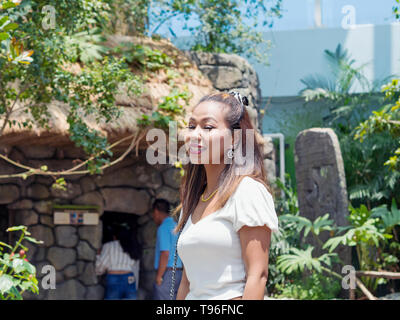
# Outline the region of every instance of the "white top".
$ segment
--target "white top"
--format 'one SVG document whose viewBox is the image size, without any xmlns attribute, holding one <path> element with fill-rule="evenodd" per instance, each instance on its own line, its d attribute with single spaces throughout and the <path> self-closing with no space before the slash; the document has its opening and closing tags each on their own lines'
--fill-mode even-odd
<svg viewBox="0 0 400 320">
<path fill-rule="evenodd" d="M 238 232 L 242 226 L 267 226 L 274 232 L 279 232 L 278 221 L 272 196 L 263 184 L 250 177 L 246 176 L 240 183 L 235 191 L 226 203 L 224 207 L 210 214 L 193 224 L 190 215 L 178 240 L 177 250 L 185 269 L 190 285 L 186 300 L 226 300 L 243 295 L 246 279 L 245 265 L 242 258 L 240 238 Z M 182 209 L 180 217 L 182 219 Z"/>
<path fill-rule="evenodd" d="M 116 240 L 105 243 L 102 248 L 101 254 L 97 254 L 96 259 L 95 270 L 97 275 L 100 275 L 104 273 L 109 270 L 118 271 L 132 271 L 134 274 L 136 283 L 136 287 L 138 290 L 139 280 L 139 270 L 140 260 L 134 260 L 125 252 L 120 244 L 119 240 Z"/>
</svg>

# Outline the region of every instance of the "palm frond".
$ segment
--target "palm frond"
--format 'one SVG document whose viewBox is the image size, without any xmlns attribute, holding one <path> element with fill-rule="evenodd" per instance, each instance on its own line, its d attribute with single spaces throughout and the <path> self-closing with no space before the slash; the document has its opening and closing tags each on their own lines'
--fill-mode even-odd
<svg viewBox="0 0 400 320">
<path fill-rule="evenodd" d="M 306 89 L 322 89 L 329 92 L 334 92 L 336 89 L 335 79 L 330 78 L 323 75 L 317 74 L 312 74 L 314 75 L 309 75 L 305 77 L 300 80 L 306 87 Z"/>
<path fill-rule="evenodd" d="M 75 52 L 75 54 L 82 62 L 87 63 L 91 62 L 95 60 L 101 60 L 103 54 L 107 53 L 108 49 L 104 46 L 99 44 L 106 39 L 101 35 L 101 30 L 94 28 L 88 31 L 84 31 L 65 37 L 65 46 L 67 51 Z"/>
<path fill-rule="evenodd" d="M 329 231 L 333 230 L 332 224 L 333 226 L 333 220 L 331 219 L 329 219 L 329 213 L 327 213 L 323 216 L 321 216 L 317 217 L 313 223 L 312 229 L 313 227 L 313 231 L 317 236 L 322 231 Z"/>
<path fill-rule="evenodd" d="M 366 64 L 356 67 L 353 66 L 356 61 L 352 59 L 347 49 L 343 49 L 340 43 L 339 43 L 334 51 L 324 50 L 325 56 L 331 70 L 330 77 L 319 75 L 310 75 L 300 80 L 307 87 L 299 93 L 305 96 L 303 93 L 307 90 L 314 90 L 314 92 L 307 91 L 307 96 L 317 98 L 334 96 L 333 93 L 348 94 L 357 80 L 359 82 L 363 90 L 370 90 L 370 85 L 369 80 L 363 75 L 362 71 Z M 330 92 L 329 96 L 325 91 Z"/>
<path fill-rule="evenodd" d="M 384 228 L 386 229 L 390 229 L 397 225 L 400 225 L 400 211 L 397 207 L 395 199 L 393 197 L 392 201 L 391 210 L 388 210 L 387 206 L 386 205 L 382 205 L 378 207 L 372 209 L 372 212 L 371 217 L 375 217 L 380 218 L 383 223 Z"/>
<path fill-rule="evenodd" d="M 294 272 L 302 272 L 306 269 L 310 270 L 310 271 L 314 270 L 318 272 L 322 272 L 321 263 L 323 263 L 330 267 L 331 263 L 331 259 L 338 255 L 335 253 L 324 254 L 319 257 L 312 257 L 312 252 L 315 248 L 309 245 L 304 251 L 303 249 L 291 248 L 290 250 L 293 254 L 286 254 L 282 255 L 277 258 L 277 268 L 283 272 L 283 273 L 290 274 Z"/>
<path fill-rule="evenodd" d="M 371 190 L 369 185 L 356 185 L 354 186 L 353 186 L 348 189 L 348 193 L 350 200 L 354 200 L 366 198 L 369 198 L 371 193 Z"/>
<path fill-rule="evenodd" d="M 351 239 L 354 233 L 354 230 L 349 230 L 348 232 L 343 235 L 335 237 L 333 237 L 327 240 L 322 247 L 324 249 L 328 249 L 330 254 L 332 251 L 336 249 L 337 246 L 341 244 L 344 245 L 349 245 L 349 239 Z"/>
</svg>

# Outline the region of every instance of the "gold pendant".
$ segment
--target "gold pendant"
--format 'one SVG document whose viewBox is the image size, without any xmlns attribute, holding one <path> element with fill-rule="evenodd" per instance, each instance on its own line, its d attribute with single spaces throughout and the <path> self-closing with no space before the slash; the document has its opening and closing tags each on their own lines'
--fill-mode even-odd
<svg viewBox="0 0 400 320">
<path fill-rule="evenodd" d="M 205 200 L 202 193 L 201 198 L 201 200 L 204 202 L 208 201 L 218 190 L 218 188 L 206 199 Z"/>
</svg>

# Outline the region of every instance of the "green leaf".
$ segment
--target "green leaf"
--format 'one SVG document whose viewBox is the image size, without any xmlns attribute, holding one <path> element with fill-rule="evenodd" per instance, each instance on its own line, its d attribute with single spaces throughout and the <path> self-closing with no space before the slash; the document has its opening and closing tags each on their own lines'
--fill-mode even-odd
<svg viewBox="0 0 400 320">
<path fill-rule="evenodd" d="M 23 299 L 20 293 L 17 289 L 16 286 L 13 285 L 10 289 L 10 294 L 13 294 L 16 300 L 23 300 Z"/>
<path fill-rule="evenodd" d="M 6 274 L 4 274 L 0 276 L 0 293 L 3 294 L 8 291 L 10 290 L 13 285 L 13 279 L 10 275 Z"/>
<path fill-rule="evenodd" d="M 4 17 L 0 18 L 0 28 L 4 25 L 7 20 L 8 22 L 9 17 L 7 16 L 2 16 Z"/>
<path fill-rule="evenodd" d="M 14 30 L 18 28 L 18 24 L 16 23 L 10 23 L 8 24 L 4 27 L 3 28 L 4 31 L 6 32 Z"/>
<path fill-rule="evenodd" d="M 22 225 L 20 226 L 16 226 L 8 228 L 6 231 L 9 232 L 22 230 L 26 230 L 27 228 L 26 226 Z"/>
<path fill-rule="evenodd" d="M 329 219 L 329 215 L 327 212 L 324 216 L 320 216 L 316 218 L 313 224 L 314 231 L 316 235 L 320 235 L 318 234 L 322 231 L 327 231 L 332 230 L 332 228 L 333 220 L 331 220 Z"/>
<path fill-rule="evenodd" d="M 324 255 L 318 258 L 313 258 L 312 255 L 313 247 L 309 246 L 306 250 L 302 250 L 295 248 L 291 248 L 292 254 L 286 254 L 282 255 L 277 258 L 277 266 L 283 273 L 289 274 L 297 270 L 298 271 L 303 272 L 306 266 L 309 270 L 315 270 L 320 273 L 322 270 L 321 266 L 321 262 L 325 262 L 325 263 L 329 265 L 330 261 L 327 263 L 327 259 L 330 259 L 330 256 Z"/>
<path fill-rule="evenodd" d="M 24 267 L 29 274 L 36 274 L 36 270 L 35 266 L 34 266 L 28 262 L 27 261 L 23 261 L 23 263 Z"/>
<path fill-rule="evenodd" d="M 7 40 L 9 37 L 8 33 L 4 32 L 0 32 L 0 41 Z"/>
<path fill-rule="evenodd" d="M 13 249 L 12 246 L 9 245 L 5 243 L 0 241 L 0 246 L 3 246 L 7 247 L 12 250 Z"/>
<path fill-rule="evenodd" d="M 339 244 L 346 244 L 347 234 L 346 235 L 335 237 L 328 239 L 328 241 L 324 244 L 322 248 L 324 249 L 329 248 L 329 252 L 331 253 Z"/>
<path fill-rule="evenodd" d="M 24 281 L 20 283 L 19 286 L 21 289 L 21 290 L 25 291 L 32 287 L 34 285 L 29 281 Z"/>
<path fill-rule="evenodd" d="M 38 240 L 34 238 L 26 236 L 24 239 L 31 242 L 36 244 L 40 244 L 45 243 L 41 240 Z"/>
<path fill-rule="evenodd" d="M 16 7 L 17 5 L 11 1 L 4 3 L 1 5 L 1 9 L 5 10 L 7 9 Z"/>
<path fill-rule="evenodd" d="M 15 273 L 20 273 L 26 270 L 24 263 L 25 262 L 24 260 L 19 258 L 14 258 L 12 262 L 12 268 L 14 269 Z"/>
</svg>

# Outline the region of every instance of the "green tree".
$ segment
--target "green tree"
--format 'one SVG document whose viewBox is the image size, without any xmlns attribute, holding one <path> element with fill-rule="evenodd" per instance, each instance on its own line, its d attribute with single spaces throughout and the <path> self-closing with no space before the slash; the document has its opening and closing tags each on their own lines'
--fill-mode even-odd
<svg viewBox="0 0 400 320">
<path fill-rule="evenodd" d="M 110 16 L 110 10 L 105 1 L 99 0 L 54 1 L 26 0 L 22 2 L 1 0 L 0 15 L 1 34 L 0 63 L 0 116 L 1 123 L 0 136 L 7 126 L 17 125 L 21 127 L 32 128 L 33 123 L 48 129 L 48 106 L 54 100 L 64 102 L 70 107 L 68 117 L 70 137 L 77 146 L 81 146 L 90 158 L 84 163 L 88 168 L 79 172 L 101 173 L 104 166 L 110 165 L 111 148 L 106 138 L 95 130 L 89 128 L 81 118 L 92 113 L 98 121 L 103 120 L 107 123 L 120 116 L 121 112 L 115 104 L 115 94 L 123 85 L 129 96 L 141 93 L 141 79 L 132 73 L 124 58 L 116 58 L 110 54 L 106 55 L 98 48 L 93 51 L 95 56 L 82 58 L 87 51 L 89 44 L 84 47 L 72 39 L 87 36 L 96 28 L 100 28 L 106 24 Z M 10 120 L 12 113 L 17 111 L 17 105 L 22 106 L 23 111 L 31 115 L 34 120 L 19 123 Z M 44 168 L 32 168 L 16 176 L 25 178 L 33 174 L 54 174 Z M 72 72 L 69 67 L 75 63 L 81 66 L 81 72 Z M 81 165 L 69 170 L 69 174 L 76 174 Z M 4 160 L 9 161 L 7 157 L 0 155 Z M 25 52 L 23 47 L 31 49 Z M 84 59 L 86 64 L 81 64 Z M 19 41 L 14 39 L 24 39 Z"/>
<path fill-rule="evenodd" d="M 356 60 L 353 59 L 347 49 L 343 49 L 339 43 L 334 51 L 324 50 L 324 56 L 330 71 L 328 75 L 322 74 L 309 75 L 300 80 L 305 86 L 300 92 L 307 102 L 323 100 L 329 108 L 329 114 L 325 119 L 326 124 L 330 126 L 335 126 L 343 132 L 349 133 L 353 127 L 365 118 L 365 111 L 369 110 L 371 104 L 381 101 L 380 97 L 376 95 L 380 87 L 387 79 L 371 82 L 366 78 L 363 72 L 366 64 L 357 66 Z M 353 94 L 357 85 L 359 86 L 361 93 Z"/>
<path fill-rule="evenodd" d="M 149 19 L 148 13 L 151 0 L 107 0 L 111 10 L 111 16 L 113 17 L 109 22 L 107 26 L 107 32 L 114 34 L 119 34 L 137 36 L 145 35 L 148 29 Z"/>
<path fill-rule="evenodd" d="M 307 104 L 318 101 L 324 103 L 329 112 L 323 124 L 333 128 L 338 136 L 344 162 L 349 199 L 357 206 L 364 202 L 370 210 L 374 205 L 379 205 L 383 202 L 389 203 L 394 196 L 400 192 L 400 174 L 382 167 L 383 163 L 387 160 L 397 142 L 394 137 L 385 132 L 380 135 L 372 135 L 368 141 L 363 144 L 353 139 L 357 134 L 356 129 L 362 122 L 367 120 L 371 112 L 378 105 L 391 105 L 395 99 L 394 95 L 386 98 L 379 92 L 380 87 L 386 82 L 387 78 L 379 81 L 371 82 L 366 79 L 363 72 L 365 65 L 358 66 L 347 50 L 343 49 L 339 43 L 335 51 L 325 50 L 325 56 L 332 72 L 328 75 L 310 75 L 301 80 L 305 87 L 301 92 Z M 361 89 L 361 93 L 354 93 L 354 89 L 357 84 Z"/>
<path fill-rule="evenodd" d="M 392 152 L 392 154 L 388 160 L 383 165 L 389 166 L 391 170 L 400 172 L 400 84 L 399 79 L 395 79 L 390 83 L 386 85 L 381 89 L 385 92 L 387 98 L 391 101 L 395 100 L 394 105 L 390 104 L 386 105 L 378 110 L 372 112 L 372 115 L 365 121 L 361 123 L 356 129 L 355 139 L 359 139 L 362 143 L 367 137 L 384 134 L 384 135 L 388 135 L 397 142 L 395 148 Z"/>
<path fill-rule="evenodd" d="M 31 55 L 33 54 L 33 50 L 24 51 L 23 44 L 19 41 L 12 37 L 12 32 L 18 28 L 18 24 L 12 21 L 9 16 L 8 12 L 13 8 L 17 7 L 20 3 L 20 1 L 9 1 L 11 0 L 3 1 L 0 2 L 0 10 L 4 12 L 0 17 L 0 49 L 3 43 L 8 43 L 3 50 L 0 50 L 0 58 L 5 59 L 12 63 L 16 64 L 20 63 L 25 64 L 29 64 L 32 60 Z"/>
<path fill-rule="evenodd" d="M 39 292 L 38 281 L 36 277 L 36 267 L 30 263 L 26 257 L 28 248 L 22 244 L 25 241 L 38 244 L 43 242 L 29 236 L 31 235 L 26 226 L 15 226 L 7 229 L 7 232 L 21 232 L 19 238 L 13 246 L 2 242 L 0 242 L 0 300 L 22 300 L 22 294 L 26 291 L 30 291 L 37 294 Z"/>
<path fill-rule="evenodd" d="M 257 45 L 269 43 L 262 38 L 262 33 L 255 29 L 260 25 L 265 26 L 267 25 L 272 26 L 273 18 L 277 17 L 281 18 L 282 0 L 247 0 L 243 1 L 213 0 L 203 0 L 199 1 L 191 0 L 160 0 L 153 2 L 154 12 L 151 17 L 154 21 L 156 25 L 155 29 L 149 31 L 150 35 L 154 35 L 161 25 L 173 17 L 180 16 L 185 20 L 185 24 L 184 29 L 190 31 L 193 36 L 193 41 L 191 50 L 195 50 L 211 52 L 243 54 L 247 57 L 255 58 L 259 61 L 268 64 L 268 58 L 264 51 L 257 50 Z M 197 26 L 189 26 L 187 22 L 189 19 L 196 22 Z M 173 28 L 169 29 L 173 34 Z"/>
<path fill-rule="evenodd" d="M 399 8 L 400 0 L 395 0 L 396 4 L 393 8 L 393 13 L 395 14 L 396 18 L 396 19 L 400 19 L 400 10 Z"/>
<path fill-rule="evenodd" d="M 399 255 L 398 236 L 395 227 L 400 225 L 400 212 L 397 208 L 394 199 L 390 211 L 385 204 L 368 211 L 366 206 L 362 204 L 359 208 L 355 208 L 350 205 L 350 213 L 348 219 L 351 225 L 340 227 L 335 237 L 330 238 L 323 246 L 331 252 L 340 244 L 356 247 L 357 259 L 360 270 L 374 270 L 391 269 L 397 272 L 399 259 L 395 257 Z M 383 278 L 375 278 L 361 277 L 362 281 L 373 291 L 377 290 L 377 285 L 388 282 Z M 392 239 L 394 235 L 396 246 L 389 244 L 388 239 Z"/>
<path fill-rule="evenodd" d="M 377 136 L 389 137 L 396 142 L 392 145 L 390 157 L 384 162 L 384 166 L 389 167 L 393 175 L 400 179 L 400 79 L 393 79 L 392 81 L 382 86 L 382 90 L 385 94 L 385 99 L 387 100 L 387 104 L 377 110 L 373 111 L 371 116 L 366 120 L 360 123 L 356 128 L 354 138 L 362 142 L 367 138 L 370 140 Z M 400 19 L 399 5 L 395 5 L 393 9 L 396 19 Z M 396 193 L 397 197 L 395 197 L 398 203 L 400 203 L 400 198 Z M 400 4 L 400 0 L 396 0 L 396 4 Z"/>
</svg>

